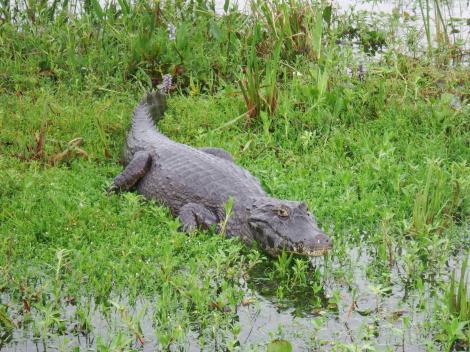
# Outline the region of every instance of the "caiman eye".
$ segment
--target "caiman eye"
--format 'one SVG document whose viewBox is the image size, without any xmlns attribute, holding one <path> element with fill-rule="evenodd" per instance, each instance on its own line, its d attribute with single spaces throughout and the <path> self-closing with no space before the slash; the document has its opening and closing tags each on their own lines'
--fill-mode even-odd
<svg viewBox="0 0 470 352">
<path fill-rule="evenodd" d="M 276 214 L 280 217 L 283 218 L 287 218 L 289 216 L 289 212 L 288 209 L 284 208 L 280 208 L 276 210 Z"/>
</svg>

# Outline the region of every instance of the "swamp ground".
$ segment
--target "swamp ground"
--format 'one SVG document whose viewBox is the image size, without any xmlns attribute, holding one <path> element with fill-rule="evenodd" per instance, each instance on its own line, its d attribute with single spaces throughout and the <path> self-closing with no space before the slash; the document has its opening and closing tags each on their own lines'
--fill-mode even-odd
<svg viewBox="0 0 470 352">
<path fill-rule="evenodd" d="M 210 1 L 130 2 L 122 0 L 103 6 L 97 1 L 2 2 L 0 34 L 0 348 L 8 351 L 47 350 L 150 351 L 154 350 L 297 351 L 465 351 L 469 345 L 470 297 L 465 272 L 469 254 L 470 176 L 470 128 L 468 48 L 456 31 L 456 20 L 406 27 L 411 13 L 401 11 L 377 22 L 359 13 L 337 14 L 333 5 L 300 1 L 255 2 L 247 15 L 227 1 L 218 15 Z M 172 76 L 166 116 L 158 126 L 170 138 L 195 146 L 217 146 L 231 152 L 237 162 L 258 177 L 269 193 L 281 198 L 304 200 L 334 241 L 334 250 L 323 258 L 310 259 L 283 254 L 275 259 L 238 241 L 207 232 L 186 235 L 178 232 L 179 222 L 163 207 L 131 192 L 110 196 L 104 190 L 121 170 L 120 157 L 132 110 L 144 92 L 161 87 L 164 75 Z M 426 42 L 427 32 L 436 34 L 436 41 Z M 446 3 L 434 1 L 432 12 Z"/>
</svg>

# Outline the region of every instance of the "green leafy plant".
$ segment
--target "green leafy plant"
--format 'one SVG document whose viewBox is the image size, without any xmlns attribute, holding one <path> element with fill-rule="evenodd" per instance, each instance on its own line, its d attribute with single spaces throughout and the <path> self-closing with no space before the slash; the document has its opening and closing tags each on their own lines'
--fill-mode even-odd
<svg viewBox="0 0 470 352">
<path fill-rule="evenodd" d="M 42 344 L 39 349 L 85 349 L 110 351 L 141 349 L 174 350 L 193 348 L 204 350 L 266 349 L 268 340 L 287 337 L 295 349 L 298 341 L 312 349 L 371 350 L 386 343 L 404 349 L 415 344 L 431 350 L 468 348 L 465 294 L 456 271 L 452 293 L 446 283 L 448 264 L 469 247 L 468 224 L 470 213 L 470 167 L 468 161 L 468 67 L 450 66 L 439 56 L 452 57 L 444 35 L 426 57 L 420 52 L 419 29 L 410 29 L 398 12 L 393 14 L 393 24 L 385 15 L 375 22 L 373 13 L 336 13 L 329 3 L 314 1 L 258 1 L 252 12 L 243 12 L 226 0 L 223 13 L 216 13 L 213 1 L 97 1 L 0 1 L 0 339 L 3 349 L 21 348 L 21 342 Z M 122 170 L 121 153 L 133 108 L 146 90 L 159 87 L 167 75 L 172 75 L 167 114 L 157 127 L 170 138 L 196 147 L 217 146 L 233 152 L 236 163 L 252 172 L 271 196 L 306 201 L 319 224 L 334 240 L 334 249 L 326 258 L 307 258 L 285 253 L 274 259 L 255 246 L 205 230 L 189 236 L 177 231 L 180 224 L 166 207 L 131 192 L 108 196 L 103 189 Z M 401 33 L 410 30 L 416 43 L 412 58 L 401 46 Z M 268 313 L 284 325 L 279 329 L 263 322 Z M 226 202 L 224 224 L 230 216 L 234 203 Z M 379 301 L 370 300 L 370 287 L 374 287 Z M 447 4 L 438 2 L 444 19 Z M 433 301 L 445 303 L 433 312 Z M 371 57 L 376 47 L 382 55 Z M 434 8 L 430 1 L 431 27 Z M 449 22 L 446 33 L 452 38 Z"/>
<path fill-rule="evenodd" d="M 449 289 L 447 293 L 448 299 L 448 307 L 451 314 L 457 317 L 464 322 L 470 322 L 470 293 L 469 289 L 470 283 L 467 272 L 470 253 L 464 257 L 461 265 L 460 272 L 460 276 L 458 280 L 455 277 L 456 274 L 454 270 L 450 279 Z"/>
</svg>

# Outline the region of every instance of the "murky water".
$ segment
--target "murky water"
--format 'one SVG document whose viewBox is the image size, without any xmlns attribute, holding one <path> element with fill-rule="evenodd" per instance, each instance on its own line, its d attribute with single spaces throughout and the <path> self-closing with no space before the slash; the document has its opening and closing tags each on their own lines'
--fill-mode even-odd
<svg viewBox="0 0 470 352">
<path fill-rule="evenodd" d="M 240 317 L 247 327 L 239 336 L 240 340 L 245 343 L 264 341 L 269 341 L 270 333 L 277 331 L 282 327 L 282 332 L 279 336 L 292 342 L 296 350 L 329 350 L 341 343 L 347 344 L 356 343 L 360 345 L 367 342 L 381 350 L 387 347 L 395 347 L 403 351 L 419 351 L 425 349 L 416 338 L 420 334 L 418 326 L 424 318 L 424 314 L 418 314 L 412 318 L 413 324 L 404 329 L 401 316 L 415 310 L 413 299 L 404 302 L 404 292 L 398 284 L 391 291 L 384 295 L 379 294 L 365 274 L 369 259 L 365 253 L 361 253 L 356 249 L 349 253 L 352 265 L 351 275 L 354 279 L 354 288 L 339 284 L 333 281 L 325 287 L 326 295 L 333 296 L 339 293 L 338 312 L 328 310 L 320 311 L 316 310 L 303 312 L 303 316 L 299 316 L 294 306 L 280 307 L 272 297 L 264 297 L 254 292 L 259 301 L 258 306 L 244 308 Z M 391 280 L 398 280 L 395 272 Z"/>
<path fill-rule="evenodd" d="M 429 297 L 407 295 L 399 278 L 397 268 L 393 269 L 390 289 L 382 288 L 382 294 L 379 286 L 366 277 L 367 267 L 371 261 L 364 250 L 353 250 L 348 253 L 347 265 L 354 282 L 353 289 L 328 276 L 327 271 L 334 271 L 346 263 L 334 262 L 330 264 L 323 274 L 325 280 L 324 293 L 329 296 L 338 295 L 338 309 L 313 309 L 305 305 L 298 309 L 299 301 L 279 300 L 273 295 L 269 294 L 271 288 L 276 288 L 275 283 L 267 282 L 261 271 L 258 278 L 255 271 L 248 283 L 242 283 L 245 288 L 245 297 L 251 298 L 250 304 L 236 308 L 241 329 L 237 339 L 243 350 L 253 347 L 263 348 L 267 343 L 275 338 L 281 338 L 291 341 L 295 351 L 324 351 L 333 350 L 340 344 L 370 345 L 378 350 L 409 351 L 425 351 L 426 336 L 432 341 L 432 336 L 428 336 L 422 325 L 432 301 Z M 94 331 L 86 336 L 70 332 L 62 336 L 53 335 L 48 341 L 34 340 L 31 330 L 15 330 L 12 341 L 3 349 L 7 351 L 45 351 L 70 350 L 74 347 L 79 347 L 83 350 L 96 350 L 98 338 L 108 342 L 120 331 L 130 331 L 123 314 L 119 309 L 111 309 L 109 314 L 104 315 L 90 302 L 90 315 Z M 125 314 L 129 317 L 142 316 L 139 320 L 143 336 L 143 344 L 135 338 L 134 347 L 142 351 L 153 351 L 158 346 L 153 319 L 155 302 L 140 299 L 133 307 L 125 299 L 115 298 L 116 302 L 126 308 Z M 192 332 L 183 345 L 178 345 L 174 350 L 200 351 L 197 333 Z M 64 319 L 74 321 L 77 306 L 68 306 Z M 323 259 L 316 259 L 315 265 L 323 266 Z"/>
</svg>

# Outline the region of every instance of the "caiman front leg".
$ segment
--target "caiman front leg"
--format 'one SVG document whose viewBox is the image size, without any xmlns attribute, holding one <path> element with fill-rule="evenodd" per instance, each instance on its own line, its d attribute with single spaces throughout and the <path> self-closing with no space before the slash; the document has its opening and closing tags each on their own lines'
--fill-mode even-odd
<svg viewBox="0 0 470 352">
<path fill-rule="evenodd" d="M 129 190 L 132 186 L 148 172 L 151 166 L 152 161 L 152 157 L 150 153 L 145 151 L 141 151 L 134 154 L 134 156 L 130 162 L 126 167 L 123 172 L 116 176 L 112 184 L 108 189 L 108 192 L 123 191 Z"/>
<path fill-rule="evenodd" d="M 179 217 L 182 224 L 182 231 L 189 233 L 193 231 L 197 228 L 208 229 L 213 225 L 218 223 L 218 218 L 208 209 L 201 204 L 193 203 L 188 203 L 181 208 L 179 212 Z"/>
<path fill-rule="evenodd" d="M 204 152 L 218 157 L 224 159 L 234 162 L 234 160 L 231 154 L 225 150 L 221 148 L 205 147 L 204 148 L 200 148 L 200 150 Z"/>
</svg>

